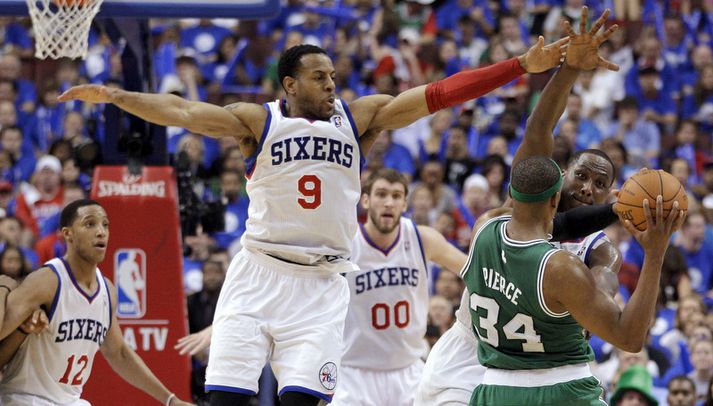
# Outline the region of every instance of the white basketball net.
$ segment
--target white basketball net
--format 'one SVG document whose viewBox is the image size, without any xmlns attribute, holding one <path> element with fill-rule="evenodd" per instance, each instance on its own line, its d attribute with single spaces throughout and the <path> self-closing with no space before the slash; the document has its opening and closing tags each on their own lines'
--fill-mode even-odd
<svg viewBox="0 0 713 406">
<path fill-rule="evenodd" d="M 50 58 L 55 59 L 64 57 L 73 58 L 86 58 L 88 46 L 88 35 L 91 23 L 98 12 L 103 0 L 26 0 L 32 21 L 35 34 L 36 48 L 35 57 L 42 59 Z"/>
</svg>

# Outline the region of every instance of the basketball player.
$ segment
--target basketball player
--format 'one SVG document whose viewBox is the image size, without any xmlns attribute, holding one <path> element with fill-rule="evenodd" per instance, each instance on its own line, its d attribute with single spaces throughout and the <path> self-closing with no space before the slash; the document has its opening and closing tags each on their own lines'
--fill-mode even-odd
<svg viewBox="0 0 713 406">
<path fill-rule="evenodd" d="M 352 246 L 352 260 L 359 266 L 360 271 L 346 274 L 350 292 L 350 299 L 345 328 L 345 350 L 342 361 L 341 381 L 331 404 L 338 406 L 380 405 L 407 406 L 412 404 L 423 366 L 421 358 L 426 349 L 425 336 L 429 304 L 427 261 L 432 261 L 442 267 L 458 273 L 466 261 L 466 255 L 448 242 L 438 231 L 426 226 L 417 226 L 412 220 L 401 217 L 407 208 L 408 182 L 397 170 L 381 169 L 371 174 L 365 183 L 361 201 L 367 213 L 367 220 L 354 238 Z"/>
<path fill-rule="evenodd" d="M 533 156 L 513 165 L 510 189 L 513 205 L 512 216 L 484 217 L 476 222 L 476 232 L 463 276 L 470 294 L 470 309 L 474 329 L 478 336 L 478 358 L 486 368 L 481 384 L 477 386 L 470 401 L 470 405 L 605 405 L 598 380 L 592 376 L 588 363 L 593 360 L 593 352 L 582 332 L 583 327 L 615 346 L 630 352 L 638 352 L 644 344 L 649 326 L 654 314 L 663 258 L 671 234 L 683 221 L 685 214 L 675 201 L 668 218 L 663 218 L 663 197 L 657 196 L 656 216 L 652 218 L 648 200 L 643 201 L 647 224 L 647 231 L 639 231 L 627 220 L 624 225 L 644 248 L 645 258 L 639 282 L 627 305 L 622 310 L 608 293 L 599 288 L 590 270 L 576 255 L 554 247 L 547 240 L 553 229 L 553 218 L 559 204 L 562 172 L 554 161 L 547 157 Z"/>
<path fill-rule="evenodd" d="M 77 406 L 90 404 L 80 398 L 83 386 L 89 378 L 96 350 L 100 350 L 112 368 L 125 380 L 165 405 L 189 405 L 176 398 L 154 375 L 138 356 L 124 341 L 115 314 L 117 295 L 115 287 L 103 277 L 96 265 L 104 259 L 109 235 L 107 215 L 103 208 L 92 200 L 82 199 L 69 204 L 63 210 L 60 217 L 61 231 L 67 244 L 67 256 L 48 261 L 45 266 L 32 273 L 0 303 L 0 307 L 4 307 L 4 317 L 0 330 L 0 338 L 10 337 L 16 347 L 16 353 L 8 365 L 0 383 L 0 405 L 68 405 Z M 38 309 L 44 310 L 49 320 L 49 329 L 39 334 L 31 334 L 21 341 L 16 339 L 18 326 Z"/>
<path fill-rule="evenodd" d="M 330 401 L 337 384 L 349 290 L 345 279 L 338 274 L 357 269 L 349 261 L 350 245 L 357 228 L 355 208 L 360 196 L 359 163 L 380 131 L 401 128 L 438 110 L 459 104 L 488 92 L 526 72 L 541 72 L 558 65 L 564 53 L 565 38 L 545 48 L 541 37 L 537 44 L 521 56 L 485 68 L 461 72 L 444 80 L 408 90 L 397 96 L 375 95 L 359 98 L 348 106 L 335 97 L 334 68 L 324 49 L 309 45 L 299 45 L 285 51 L 278 62 L 278 74 L 287 98 L 264 105 L 240 103 L 221 108 L 210 104 L 187 101 L 175 96 L 136 93 L 94 85 L 75 86 L 60 96 L 60 101 L 79 100 L 97 103 L 110 103 L 155 124 L 183 127 L 194 133 L 217 137 L 234 137 L 247 159 L 247 191 L 250 198 L 249 216 L 242 242 L 243 248 L 231 262 L 216 310 L 205 388 L 211 392 L 211 405 L 244 405 L 257 390 L 257 383 L 264 364 L 269 360 L 279 383 L 278 389 L 283 405 L 315 405 L 319 400 Z"/>
<path fill-rule="evenodd" d="M 466 288 L 456 315 L 457 321 L 439 340 L 429 354 L 417 395 L 416 405 L 467 405 L 474 389 L 481 381 L 485 368 L 479 364 L 476 352 L 477 342 L 472 329 L 469 308 L 469 295 Z M 565 63 L 548 83 L 528 121 L 523 142 L 515 154 L 514 164 L 531 156 L 551 156 L 553 148 L 552 131 L 563 111 L 570 91 L 580 71 L 594 69 L 593 61 L 598 59 L 597 49 L 607 35 L 595 36 L 609 15 L 607 9 L 588 32 L 580 26 L 582 34 L 577 34 L 566 24 L 571 41 Z M 583 150 L 574 154 L 569 161 L 563 181 L 563 190 L 558 212 L 563 213 L 573 208 L 605 203 L 615 176 L 613 164 L 606 154 L 598 150 Z M 583 238 L 573 238 L 570 230 L 554 236 L 554 244 L 576 255 L 591 268 L 597 279 L 598 285 L 613 297 L 618 288 L 617 274 L 621 263 L 621 255 L 600 229 Z M 608 205 L 592 207 L 592 213 L 599 211 L 600 215 L 590 216 L 586 226 L 593 226 L 592 217 L 603 228 L 618 219 Z M 587 21 L 587 9 L 583 7 L 581 20 L 585 25 Z M 568 221 L 581 227 L 583 218 Z M 498 214 L 508 214 L 509 210 L 502 210 Z"/>
</svg>

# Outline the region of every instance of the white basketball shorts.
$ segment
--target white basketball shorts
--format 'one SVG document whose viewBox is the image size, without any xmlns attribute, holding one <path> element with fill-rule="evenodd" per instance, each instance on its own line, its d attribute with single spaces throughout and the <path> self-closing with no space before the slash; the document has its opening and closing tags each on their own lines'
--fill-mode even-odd
<svg viewBox="0 0 713 406">
<path fill-rule="evenodd" d="M 279 394 L 289 391 L 303 392 L 330 401 L 336 387 L 343 347 L 343 332 L 349 300 L 349 291 L 346 279 L 337 273 L 327 272 L 314 267 L 292 264 L 259 252 L 243 249 L 232 259 L 220 294 L 213 323 L 213 332 L 206 378 L 206 391 L 214 390 L 253 394 L 258 391 L 258 380 L 264 365 L 269 360 L 278 382 Z"/>
<path fill-rule="evenodd" d="M 482 382 L 486 368 L 480 365 L 477 355 L 477 341 L 473 333 L 462 323 L 456 321 L 452 327 L 443 334 L 429 353 L 418 389 L 415 402 L 415 406 L 454 406 L 458 405 L 467 406 L 475 387 Z"/>
<path fill-rule="evenodd" d="M 423 361 L 420 360 L 408 367 L 394 370 L 375 370 L 342 366 L 339 386 L 336 391 L 331 406 L 373 406 L 378 405 L 401 406 L 413 406 L 416 392 L 420 380 L 424 365 Z"/>
</svg>

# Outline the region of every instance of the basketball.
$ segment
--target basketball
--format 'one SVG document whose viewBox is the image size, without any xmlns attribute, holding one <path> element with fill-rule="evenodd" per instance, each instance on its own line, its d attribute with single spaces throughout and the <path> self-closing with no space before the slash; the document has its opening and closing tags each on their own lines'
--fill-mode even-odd
<svg viewBox="0 0 713 406">
<path fill-rule="evenodd" d="M 643 206 L 643 201 L 648 198 L 652 216 L 656 214 L 656 197 L 660 194 L 663 198 L 663 214 L 665 219 L 670 212 L 674 202 L 678 201 L 680 210 L 688 210 L 687 196 L 684 188 L 674 176 L 662 170 L 643 170 L 629 178 L 621 188 L 617 201 L 614 205 L 614 209 L 621 221 L 628 220 L 640 231 L 645 231 L 647 226 Z"/>
<path fill-rule="evenodd" d="M 83 7 L 89 4 L 92 0 L 52 0 L 55 5 L 60 6 L 68 7 L 72 7 L 76 6 Z"/>
</svg>

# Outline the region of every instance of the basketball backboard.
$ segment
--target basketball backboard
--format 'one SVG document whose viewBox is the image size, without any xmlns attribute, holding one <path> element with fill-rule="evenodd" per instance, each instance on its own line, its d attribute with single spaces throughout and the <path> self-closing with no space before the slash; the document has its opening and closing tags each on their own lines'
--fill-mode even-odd
<svg viewBox="0 0 713 406">
<path fill-rule="evenodd" d="M 145 18 L 153 17 L 200 18 L 267 18 L 277 14 L 280 4 L 280 0 L 104 0 L 97 17 L 122 17 Z M 20 16 L 29 14 L 25 0 L 0 0 L 0 15 L 13 15 Z"/>
</svg>

